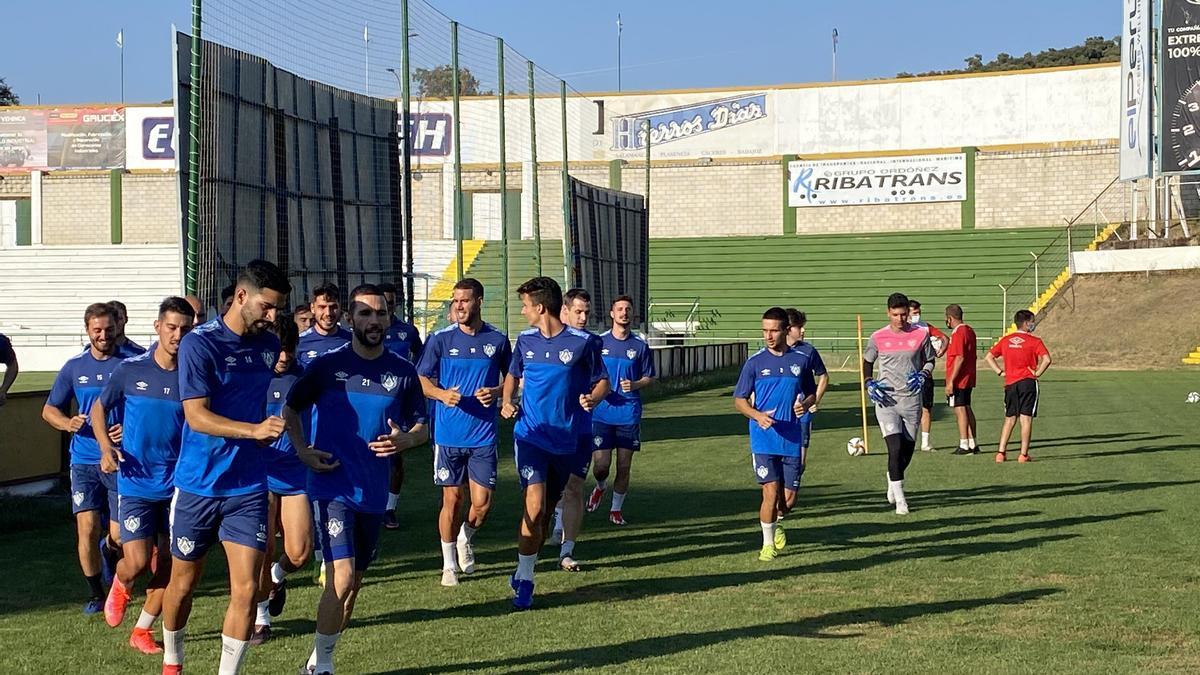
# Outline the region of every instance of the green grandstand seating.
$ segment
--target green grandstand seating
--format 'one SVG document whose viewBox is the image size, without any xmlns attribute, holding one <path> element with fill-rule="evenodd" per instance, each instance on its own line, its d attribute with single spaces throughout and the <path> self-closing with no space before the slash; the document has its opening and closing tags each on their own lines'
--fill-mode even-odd
<svg viewBox="0 0 1200 675">
<path fill-rule="evenodd" d="M 926 319 L 940 323 L 945 304 L 960 303 L 980 337 L 998 335 L 1005 325 L 1000 284 L 1009 282 L 1031 262 L 1030 252 L 1040 252 L 1060 231 L 1054 228 L 1034 229 L 947 231 L 891 234 L 653 239 L 650 248 L 650 294 L 652 303 L 699 303 L 698 336 L 757 338 L 761 313 L 768 305 L 795 306 L 809 314 L 809 336 L 827 338 L 853 336 L 856 314 L 862 313 L 866 326 L 878 327 L 884 320 L 886 295 L 899 290 L 923 302 Z M 469 272 L 491 288 L 500 287 L 500 252 L 498 242 L 488 242 Z M 510 243 L 510 285 L 514 287 L 534 274 L 532 241 Z M 561 241 L 543 240 L 543 269 L 549 276 L 562 277 Z M 495 324 L 501 320 L 499 297 L 491 295 L 484 316 Z M 514 330 L 523 326 L 517 301 L 510 299 L 510 326 Z M 1044 277 L 1048 282 L 1058 270 L 1047 270 Z M 1018 309 L 1014 300 L 1008 308 L 1010 314 Z M 661 317 L 660 310 L 652 310 L 652 319 Z"/>
</svg>

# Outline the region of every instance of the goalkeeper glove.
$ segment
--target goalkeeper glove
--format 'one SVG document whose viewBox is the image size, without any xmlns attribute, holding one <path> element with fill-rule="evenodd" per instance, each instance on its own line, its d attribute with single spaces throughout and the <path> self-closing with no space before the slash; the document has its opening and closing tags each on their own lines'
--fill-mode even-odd
<svg viewBox="0 0 1200 675">
<path fill-rule="evenodd" d="M 875 403 L 886 406 L 895 404 L 895 400 L 891 395 L 893 387 L 872 378 L 865 381 L 868 397 Z"/>
<path fill-rule="evenodd" d="M 923 370 L 918 370 L 910 374 L 907 379 L 906 384 L 907 388 L 910 393 L 918 393 L 922 390 L 926 383 L 930 378 L 929 374 Z"/>
</svg>

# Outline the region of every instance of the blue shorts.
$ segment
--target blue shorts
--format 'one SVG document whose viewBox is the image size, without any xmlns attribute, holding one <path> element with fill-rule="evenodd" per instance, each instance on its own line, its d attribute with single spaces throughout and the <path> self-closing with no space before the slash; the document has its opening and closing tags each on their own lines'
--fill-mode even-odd
<svg viewBox="0 0 1200 675">
<path fill-rule="evenodd" d="M 266 492 L 226 497 L 205 497 L 189 493 L 176 488 L 171 504 L 170 519 L 171 549 L 173 556 L 189 562 L 203 558 L 209 548 L 218 541 L 232 543 L 265 551 L 267 544 L 268 497 Z"/>
<path fill-rule="evenodd" d="M 375 558 L 383 522 L 383 514 L 362 512 L 338 500 L 313 500 L 313 506 L 318 543 L 324 562 L 328 564 L 336 560 L 353 559 L 355 572 L 364 572 Z"/>
<path fill-rule="evenodd" d="M 495 445 L 471 448 L 444 446 L 434 443 L 433 448 L 434 457 L 433 472 L 435 486 L 452 487 L 466 484 L 469 476 L 470 481 L 490 489 L 495 489 L 497 474 L 497 449 Z"/>
<path fill-rule="evenodd" d="M 289 457 L 278 457 L 267 462 L 268 491 L 276 495 L 289 496 L 305 494 L 308 474 L 308 467 L 295 456 Z"/>
<path fill-rule="evenodd" d="M 118 499 L 118 505 L 120 528 L 120 537 L 123 544 L 142 539 L 156 539 L 158 535 L 169 534 L 170 508 L 171 500 L 126 496 Z"/>
<path fill-rule="evenodd" d="M 798 489 L 804 471 L 804 467 L 799 456 L 787 456 L 752 453 L 752 465 L 759 485 L 782 481 L 784 488 L 794 491 Z"/>
<path fill-rule="evenodd" d="M 600 422 L 593 422 L 592 427 L 593 436 L 592 441 L 595 450 L 627 449 L 635 451 L 640 449 L 640 424 L 620 425 L 613 425 Z"/>
<path fill-rule="evenodd" d="M 552 453 L 532 444 L 516 441 L 514 455 L 519 479 L 522 490 L 534 484 L 544 484 L 546 488 L 546 498 L 548 503 L 557 503 L 560 498 L 571 474 L 586 476 L 586 464 L 582 475 L 579 471 L 581 447 L 588 448 L 586 453 L 590 459 L 590 444 L 576 440 L 575 452 L 562 454 Z"/>
<path fill-rule="evenodd" d="M 70 464 L 70 471 L 72 514 L 95 510 L 107 513 L 110 520 L 116 520 L 118 509 L 117 473 L 104 473 L 98 464 Z"/>
<path fill-rule="evenodd" d="M 812 422 L 813 414 L 810 412 L 805 412 L 800 418 L 800 422 L 802 425 L 802 434 L 801 448 L 808 448 L 812 437 Z"/>
</svg>

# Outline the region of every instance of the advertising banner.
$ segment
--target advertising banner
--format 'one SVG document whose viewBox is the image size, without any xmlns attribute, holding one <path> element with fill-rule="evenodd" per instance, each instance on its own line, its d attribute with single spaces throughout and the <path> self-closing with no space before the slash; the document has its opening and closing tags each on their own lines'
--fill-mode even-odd
<svg viewBox="0 0 1200 675">
<path fill-rule="evenodd" d="M 1124 9 L 1121 46 L 1121 83 L 1120 180 L 1133 180 L 1150 175 L 1152 148 L 1152 128 L 1153 124 L 1151 82 L 1151 0 L 1124 0 Z"/>
<path fill-rule="evenodd" d="M 659 95 L 640 97 L 620 97 L 612 100 L 610 108 L 616 112 L 609 121 L 608 152 L 617 157 L 639 156 L 645 152 L 647 120 L 650 127 L 650 143 L 654 157 L 751 156 L 770 154 L 774 143 L 774 126 L 769 118 L 768 93 L 760 91 L 715 98 L 713 94 Z"/>
<path fill-rule="evenodd" d="M 130 107 L 125 109 L 125 168 L 130 169 L 152 169 L 169 170 L 175 168 L 177 141 L 175 132 L 176 128 L 172 107 L 154 106 L 156 107 Z"/>
<path fill-rule="evenodd" d="M 49 168 L 73 169 L 122 168 L 125 161 L 125 114 L 122 108 L 106 107 L 102 108 L 63 108 L 49 109 L 46 120 L 47 152 Z"/>
<path fill-rule="evenodd" d="M 28 109 L 0 108 L 0 172 L 24 172 L 45 169 L 47 160 L 46 111 L 39 109 Z"/>
<path fill-rule="evenodd" d="M 789 162 L 788 204 L 792 207 L 809 207 L 959 201 L 966 200 L 966 159 L 963 153 L 951 154 L 812 161 L 800 160 Z"/>
<path fill-rule="evenodd" d="M 1160 37 L 1161 101 L 1160 118 L 1159 161 L 1161 173 L 1187 173 L 1200 171 L 1200 6 L 1189 0 L 1163 0 Z"/>
</svg>

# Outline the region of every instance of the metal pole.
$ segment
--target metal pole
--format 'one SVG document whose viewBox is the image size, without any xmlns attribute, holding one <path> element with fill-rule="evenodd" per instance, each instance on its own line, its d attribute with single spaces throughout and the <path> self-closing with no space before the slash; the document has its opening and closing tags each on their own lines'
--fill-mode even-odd
<svg viewBox="0 0 1200 675">
<path fill-rule="evenodd" d="M 120 50 L 120 76 L 121 100 L 123 104 L 125 101 L 125 84 L 124 53 L 124 46 L 123 27 L 120 32 L 121 39 Z"/>
<path fill-rule="evenodd" d="M 1001 327 L 1000 331 L 1003 336 L 1008 324 L 1007 289 L 1001 284 L 997 284 L 1002 292 L 1002 320 L 1000 325 Z"/>
<path fill-rule="evenodd" d="M 454 168 L 455 187 L 453 205 L 453 213 L 454 233 L 456 245 L 456 269 L 457 279 L 461 280 L 464 276 L 463 261 L 463 243 L 461 163 L 460 104 L 460 80 L 458 40 L 458 25 L 457 21 L 451 21 L 452 77 Z"/>
<path fill-rule="evenodd" d="M 618 83 L 617 90 L 618 92 L 622 91 L 622 72 L 621 51 L 622 25 L 620 12 L 617 19 L 617 69 Z"/>
<path fill-rule="evenodd" d="M 410 67 L 410 55 L 409 4 L 408 0 L 401 0 L 401 67 L 402 71 L 401 82 L 402 148 L 402 169 L 404 234 L 406 254 L 405 261 L 406 273 L 403 279 L 406 286 L 406 306 L 408 320 L 415 324 L 414 242 L 413 238 L 411 141 L 412 137 L 410 103 L 411 90 Z"/>
<path fill-rule="evenodd" d="M 195 294 L 197 290 L 198 264 L 198 238 L 199 162 L 200 105 L 202 0 L 192 0 L 192 31 L 189 88 L 189 126 L 187 222 L 187 240 L 185 286 L 186 293 Z M 209 299 L 204 297 L 203 302 L 207 303 Z"/>
<path fill-rule="evenodd" d="M 646 166 L 645 173 L 645 197 L 644 204 L 647 211 L 647 226 L 649 224 L 650 191 L 651 183 L 651 127 L 649 117 L 645 121 Z"/>
<path fill-rule="evenodd" d="M 568 142 L 566 100 L 566 82 L 560 79 L 560 93 L 562 152 L 562 166 L 561 170 L 562 184 L 563 236 L 562 245 L 563 249 L 564 281 L 567 288 L 573 287 L 575 283 L 573 276 L 574 262 L 571 225 L 571 197 L 569 189 Z"/>
<path fill-rule="evenodd" d="M 501 272 L 502 286 L 500 295 L 502 306 L 502 323 L 505 334 L 509 334 L 509 314 L 508 299 L 509 277 L 508 254 L 509 243 L 508 236 L 508 203 L 507 180 L 505 112 L 504 39 L 498 37 L 496 40 L 497 46 L 499 116 L 498 122 L 499 142 L 501 229 Z"/>
<path fill-rule="evenodd" d="M 1034 292 L 1036 294 L 1040 293 L 1041 290 L 1039 278 L 1039 268 L 1038 264 L 1039 256 L 1033 252 L 1029 254 L 1033 257 L 1034 275 L 1035 279 Z M 1068 258 L 1070 253 L 1069 240 L 1068 240 Z M 1070 228 L 1068 227 L 1067 231 L 1069 234 Z"/>
<path fill-rule="evenodd" d="M 530 114 L 531 161 L 532 165 L 531 188 L 533 195 L 532 225 L 535 242 L 534 258 L 537 276 L 543 276 L 542 259 L 542 245 L 541 240 L 538 189 L 537 137 L 536 122 L 536 108 L 534 92 L 534 67 L 532 61 L 527 61 L 528 95 Z"/>
</svg>

